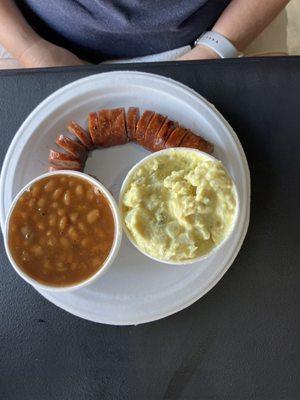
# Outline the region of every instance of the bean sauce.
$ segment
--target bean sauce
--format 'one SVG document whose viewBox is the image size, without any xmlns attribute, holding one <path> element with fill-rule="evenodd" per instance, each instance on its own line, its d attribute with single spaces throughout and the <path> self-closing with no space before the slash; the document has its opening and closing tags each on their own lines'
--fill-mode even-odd
<svg viewBox="0 0 300 400">
<path fill-rule="evenodd" d="M 110 252 L 114 238 L 114 221 L 112 211 L 108 201 L 98 188 L 85 180 L 74 176 L 58 174 L 47 177 L 35 183 L 26 191 L 21 196 L 15 206 L 9 221 L 8 243 L 13 259 L 22 270 L 38 282 L 54 286 L 70 286 L 86 280 L 97 272 L 102 266 Z"/>
</svg>

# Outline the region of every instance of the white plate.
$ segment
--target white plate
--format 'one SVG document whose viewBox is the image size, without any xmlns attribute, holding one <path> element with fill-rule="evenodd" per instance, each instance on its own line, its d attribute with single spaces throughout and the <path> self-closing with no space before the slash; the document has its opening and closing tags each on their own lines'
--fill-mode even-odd
<svg viewBox="0 0 300 400">
<path fill-rule="evenodd" d="M 152 74 L 128 71 L 119 71 L 90 76 L 76 81 L 58 90 L 42 102 L 29 116 L 22 125 L 11 143 L 2 168 L 0 187 L 0 213 L 2 230 L 10 204 L 17 193 L 25 184 L 46 170 L 49 148 L 54 147 L 54 140 L 58 133 L 65 132 L 66 123 L 72 119 L 84 124 L 88 113 L 96 109 L 136 105 L 143 109 L 147 108 L 166 114 L 183 125 L 201 134 L 215 144 L 215 156 L 221 159 L 236 183 L 239 194 L 241 207 L 239 220 L 234 233 L 222 249 L 211 257 L 197 264 L 182 266 L 174 266 L 155 262 L 141 254 L 124 238 L 118 258 L 104 277 L 90 286 L 68 293 L 54 293 L 38 290 L 48 300 L 71 313 L 92 321 L 117 325 L 139 324 L 159 319 L 179 311 L 192 304 L 206 293 L 216 284 L 231 265 L 241 246 L 248 228 L 250 203 L 250 176 L 246 158 L 236 134 L 216 109 L 202 97 L 184 85 L 164 77 Z M 149 152 L 134 144 L 94 151 L 88 160 L 85 171 L 97 177 L 117 198 L 121 184 L 128 170 Z"/>
</svg>

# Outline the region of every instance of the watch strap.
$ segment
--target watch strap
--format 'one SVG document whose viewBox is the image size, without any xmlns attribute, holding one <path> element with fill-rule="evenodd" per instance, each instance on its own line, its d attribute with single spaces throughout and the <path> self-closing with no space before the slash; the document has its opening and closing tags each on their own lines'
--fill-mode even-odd
<svg viewBox="0 0 300 400">
<path fill-rule="evenodd" d="M 202 34 L 199 38 L 195 40 L 194 44 L 195 46 L 200 44 L 206 46 L 210 48 L 214 51 L 222 58 L 234 58 L 238 56 L 239 52 L 233 44 L 226 38 L 222 35 L 216 32 L 212 31 L 207 31 Z"/>
</svg>

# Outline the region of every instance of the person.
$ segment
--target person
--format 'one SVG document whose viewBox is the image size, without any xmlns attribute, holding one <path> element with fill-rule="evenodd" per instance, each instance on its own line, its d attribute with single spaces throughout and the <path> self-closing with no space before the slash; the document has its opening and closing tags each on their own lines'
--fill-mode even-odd
<svg viewBox="0 0 300 400">
<path fill-rule="evenodd" d="M 287 4 L 287 0 L 173 0 L 96 0 L 92 2 L 88 0 L 0 0 L 0 44 L 15 60 L 16 66 L 27 67 L 46 67 L 80 65 L 87 63 L 98 63 L 113 59 L 128 59 L 136 57 L 142 58 L 152 54 L 173 52 L 179 60 L 213 59 L 236 55 L 248 46 L 270 23 Z M 201 36 L 205 31 L 209 31 L 208 35 Z"/>
</svg>

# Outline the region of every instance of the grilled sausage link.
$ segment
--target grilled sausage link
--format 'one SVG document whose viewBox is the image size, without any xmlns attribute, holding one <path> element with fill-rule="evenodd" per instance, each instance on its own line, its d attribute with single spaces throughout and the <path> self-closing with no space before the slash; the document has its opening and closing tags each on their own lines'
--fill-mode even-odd
<svg viewBox="0 0 300 400">
<path fill-rule="evenodd" d="M 211 154 L 214 149 L 214 145 L 200 136 L 181 126 L 175 121 L 170 120 L 165 116 L 146 109 L 141 116 L 139 108 L 130 106 L 126 113 L 124 108 L 104 109 L 89 114 L 88 119 L 88 132 L 74 121 L 69 122 L 67 129 L 74 136 L 74 140 L 64 135 L 59 135 L 55 143 L 66 152 L 62 153 L 50 149 L 49 157 L 49 161 L 52 165 L 48 170 L 70 169 L 79 170 L 83 170 L 88 151 L 96 147 L 107 147 L 124 144 L 130 141 L 134 141 L 151 151 L 156 151 L 172 147 L 185 147 L 194 148 Z"/>
</svg>

